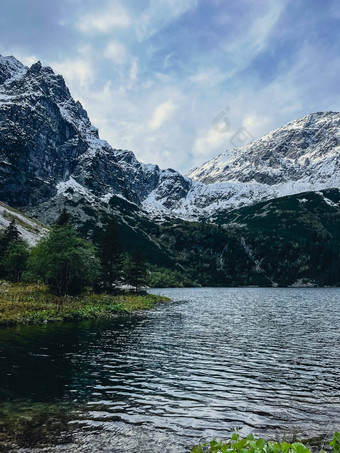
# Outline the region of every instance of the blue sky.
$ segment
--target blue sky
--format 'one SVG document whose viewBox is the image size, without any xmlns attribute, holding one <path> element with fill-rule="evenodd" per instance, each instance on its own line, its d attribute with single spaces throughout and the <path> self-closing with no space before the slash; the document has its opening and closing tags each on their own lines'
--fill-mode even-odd
<svg viewBox="0 0 340 453">
<path fill-rule="evenodd" d="M 113 147 L 133 150 L 140 161 L 156 163 L 164 168 L 171 167 L 185 172 L 231 147 L 259 137 L 293 119 L 315 111 L 340 110 L 339 84 L 340 66 L 340 3 L 335 0 L 75 0 L 2 0 L 0 22 L 0 54 L 13 55 L 28 65 L 38 60 L 64 75 L 74 97 L 80 100 L 88 112 L 93 124 L 99 128 L 101 137 L 108 140 Z"/>
</svg>

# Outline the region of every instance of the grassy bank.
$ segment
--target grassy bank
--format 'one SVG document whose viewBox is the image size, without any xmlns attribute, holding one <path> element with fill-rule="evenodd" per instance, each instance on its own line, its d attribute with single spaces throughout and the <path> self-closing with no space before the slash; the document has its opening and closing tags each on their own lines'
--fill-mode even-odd
<svg viewBox="0 0 340 453">
<path fill-rule="evenodd" d="M 148 294 L 136 295 L 138 294 L 121 294 L 112 296 L 103 294 L 95 294 L 91 293 L 76 297 L 71 297 L 61 298 L 51 294 L 44 285 L 30 284 L 13 284 L 2 281 L 0 284 L 0 326 L 12 326 L 22 324 L 27 324 L 73 320 L 82 320 L 113 316 L 126 313 L 153 308 L 157 302 L 162 302 L 170 300 L 164 297 Z"/>
</svg>

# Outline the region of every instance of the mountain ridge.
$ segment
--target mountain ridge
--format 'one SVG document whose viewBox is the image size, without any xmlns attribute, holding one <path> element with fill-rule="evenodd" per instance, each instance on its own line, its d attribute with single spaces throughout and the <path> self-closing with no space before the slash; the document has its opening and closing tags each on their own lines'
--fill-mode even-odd
<svg viewBox="0 0 340 453">
<path fill-rule="evenodd" d="M 153 164 L 140 163 L 132 151 L 112 148 L 106 141 L 99 138 L 98 129 L 92 125 L 86 112 L 78 101 L 74 101 L 62 77 L 38 62 L 28 68 L 13 57 L 0 57 L 0 158 L 0 198 L 14 206 L 33 206 L 64 194 L 69 190 L 87 192 L 100 203 L 106 203 L 113 196 L 120 196 L 135 204 L 154 218 L 177 217 L 189 220 L 208 219 L 217 212 L 229 210 L 259 201 L 311 190 L 320 190 L 339 186 L 340 175 L 337 169 L 337 152 L 329 155 L 326 167 L 318 154 L 319 150 L 308 151 L 308 142 L 323 141 L 331 152 L 339 146 L 340 114 L 333 112 L 323 112 L 308 115 L 279 128 L 245 147 L 225 152 L 185 175 L 171 169 L 164 170 Z M 304 168 L 312 175 L 301 179 L 302 159 L 311 161 Z M 311 129 L 311 119 L 319 117 Z M 327 174 L 332 166 L 333 172 L 330 179 Z M 317 159 L 312 166 L 311 158 Z M 224 170 L 216 173 L 217 167 Z M 286 158 L 281 156 L 285 150 Z"/>
<path fill-rule="evenodd" d="M 315 126 L 295 128 L 284 126 L 264 140 L 253 142 L 250 156 L 242 149 L 235 152 L 235 166 L 229 169 L 228 181 L 218 180 L 209 184 L 189 178 L 172 169 L 160 169 L 157 165 L 140 163 L 132 151 L 113 148 L 100 137 L 81 104 L 73 99 L 63 78 L 38 62 L 28 68 L 11 57 L 0 57 L 0 180 L 0 201 L 22 209 L 26 214 L 48 225 L 54 223 L 64 207 L 71 213 L 73 222 L 80 234 L 96 242 L 105 224 L 113 217 L 117 219 L 119 236 L 124 252 L 141 249 L 148 263 L 158 269 L 174 270 L 195 284 L 224 286 L 247 285 L 292 285 L 302 281 L 312 284 L 332 285 L 340 283 L 340 245 L 340 190 L 328 186 L 338 186 L 338 123 L 340 113 L 321 113 L 295 121 Z M 312 179 L 300 172 L 305 154 L 311 152 L 314 161 L 308 165 Z M 293 139 L 293 150 L 288 149 L 285 143 L 287 136 Z M 322 117 L 326 127 L 319 128 Z M 219 156 L 221 167 L 227 163 Z M 259 146 L 265 141 L 268 147 Z"/>
<path fill-rule="evenodd" d="M 0 57 L 0 198 L 12 206 L 31 207 L 55 198 L 69 197 L 70 190 L 87 196 L 100 204 L 107 204 L 111 197 L 122 197 L 129 202 L 134 203 L 150 217 L 155 218 L 177 217 L 188 220 L 208 220 L 218 212 L 227 211 L 261 201 L 308 191 L 340 187 L 340 114 L 335 112 L 317 112 L 291 122 L 275 130 L 246 146 L 225 152 L 185 175 L 171 169 L 160 169 L 157 165 L 140 163 L 132 151 L 112 148 L 108 142 L 100 139 L 98 129 L 92 125 L 87 113 L 78 101 L 73 99 L 62 76 L 38 62 L 28 68 L 13 57 Z"/>
</svg>

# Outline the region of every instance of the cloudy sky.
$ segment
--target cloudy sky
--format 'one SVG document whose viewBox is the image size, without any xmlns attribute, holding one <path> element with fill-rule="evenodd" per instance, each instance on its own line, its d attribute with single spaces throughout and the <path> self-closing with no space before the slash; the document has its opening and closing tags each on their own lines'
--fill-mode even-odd
<svg viewBox="0 0 340 453">
<path fill-rule="evenodd" d="M 28 65 L 38 60 L 64 75 L 74 97 L 82 102 L 94 124 L 99 128 L 101 137 L 108 140 L 114 148 L 132 149 L 141 161 L 156 163 L 164 168 L 171 167 L 185 172 L 229 148 L 248 142 L 293 119 L 315 111 L 340 110 L 339 84 L 340 79 L 340 3 L 336 0 L 59 0 L 1 0 L 0 31 L 0 54 L 13 55 Z"/>
</svg>

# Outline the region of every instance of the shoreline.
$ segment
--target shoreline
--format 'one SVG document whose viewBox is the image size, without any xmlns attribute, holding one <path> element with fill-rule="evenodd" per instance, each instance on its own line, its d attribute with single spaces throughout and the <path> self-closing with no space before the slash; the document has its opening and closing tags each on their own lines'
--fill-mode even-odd
<svg viewBox="0 0 340 453">
<path fill-rule="evenodd" d="M 49 293 L 45 285 L 34 284 L 12 283 L 5 281 L 0 281 L 0 327 L 7 327 L 34 324 L 43 324 L 55 322 L 80 321 L 94 319 L 116 317 L 120 315 L 128 315 L 141 310 L 148 310 L 154 308 L 157 303 L 166 302 L 171 301 L 167 297 L 155 295 L 147 293 L 143 294 L 124 293 L 113 295 L 89 293 L 74 297 L 69 296 L 62 298 Z"/>
</svg>

